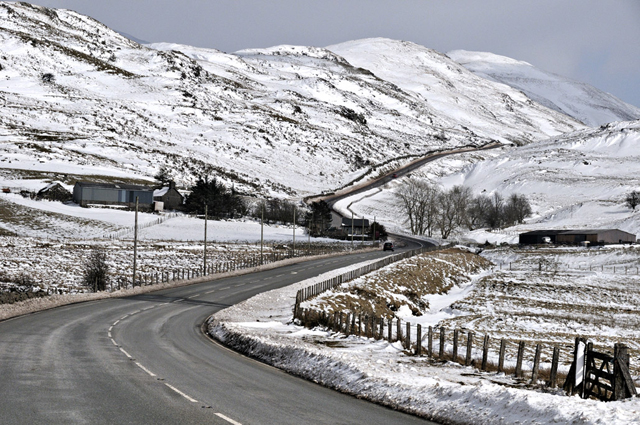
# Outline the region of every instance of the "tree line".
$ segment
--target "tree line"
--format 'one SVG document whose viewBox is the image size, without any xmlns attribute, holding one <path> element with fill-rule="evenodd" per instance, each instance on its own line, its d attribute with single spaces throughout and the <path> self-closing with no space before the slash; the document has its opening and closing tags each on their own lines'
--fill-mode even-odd
<svg viewBox="0 0 640 425">
<path fill-rule="evenodd" d="M 412 179 L 404 181 L 395 193 L 411 230 L 412 234 L 432 236 L 437 231 L 443 239 L 447 239 L 456 230 L 463 227 L 469 230 L 486 227 L 493 229 L 500 228 L 524 222 L 525 218 L 531 215 L 532 211 L 529 203 L 524 195 L 513 193 L 505 199 L 500 193 L 496 192 L 489 196 L 482 194 L 474 197 L 470 188 L 463 186 L 455 186 L 448 190 L 444 190 L 426 181 L 417 179 Z"/>
</svg>

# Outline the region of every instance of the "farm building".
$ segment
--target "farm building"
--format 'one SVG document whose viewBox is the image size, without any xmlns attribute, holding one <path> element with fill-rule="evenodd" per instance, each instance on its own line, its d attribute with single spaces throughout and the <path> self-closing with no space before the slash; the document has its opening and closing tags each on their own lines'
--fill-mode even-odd
<svg viewBox="0 0 640 425">
<path fill-rule="evenodd" d="M 572 230 L 563 232 L 557 236 L 557 243 L 572 244 L 579 244 L 583 242 L 588 242 L 591 244 L 603 244 L 626 243 L 636 243 L 636 235 L 616 229 L 587 229 L 585 230 Z"/>
<path fill-rule="evenodd" d="M 85 182 L 77 182 L 74 187 L 73 192 L 73 201 L 81 206 L 86 207 L 92 204 L 109 205 L 117 205 L 134 208 L 137 196 L 139 209 L 144 210 L 148 210 L 152 209 L 153 203 L 153 190 L 144 186 L 133 185 L 116 183 L 117 184 Z"/>
<path fill-rule="evenodd" d="M 342 218 L 341 228 L 346 235 L 351 236 L 353 228 L 353 235 L 360 235 L 368 233 L 370 224 L 368 219 L 358 219 Z"/>
<path fill-rule="evenodd" d="M 557 235 L 561 233 L 566 231 L 566 229 L 561 230 L 537 230 L 523 233 L 519 235 L 519 244 L 525 244 L 530 245 L 535 244 L 552 243 L 556 243 L 556 239 Z"/>
<path fill-rule="evenodd" d="M 154 190 L 153 197 L 154 201 L 158 201 L 163 202 L 163 208 L 166 210 L 173 210 L 178 209 L 182 207 L 184 202 L 184 198 L 175 187 L 175 183 L 170 181 L 169 186 Z"/>
<path fill-rule="evenodd" d="M 636 235 L 616 229 L 588 229 L 572 230 L 564 229 L 562 230 L 539 230 L 523 233 L 519 235 L 519 244 L 539 244 L 546 243 L 567 244 L 574 245 L 586 243 L 594 245 L 621 243 L 636 243 Z"/>
</svg>

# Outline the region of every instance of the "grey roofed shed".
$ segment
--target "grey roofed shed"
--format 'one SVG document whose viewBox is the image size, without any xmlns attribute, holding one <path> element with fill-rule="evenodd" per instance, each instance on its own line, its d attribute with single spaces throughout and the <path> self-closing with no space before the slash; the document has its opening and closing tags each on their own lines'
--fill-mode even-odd
<svg viewBox="0 0 640 425">
<path fill-rule="evenodd" d="M 547 237 L 549 238 L 551 243 L 556 243 L 556 239 L 557 235 L 568 230 L 564 229 L 560 230 L 552 230 L 538 230 L 522 233 L 519 236 L 519 244 L 540 244 L 544 243 L 544 238 Z"/>
<path fill-rule="evenodd" d="M 519 235 L 519 244 L 540 244 L 544 243 L 543 238 L 548 237 L 552 243 L 565 244 L 579 244 L 582 242 L 588 242 L 592 244 L 636 243 L 636 235 L 621 230 L 615 229 L 549 229 L 547 230 L 537 230 L 523 233 Z"/>
<path fill-rule="evenodd" d="M 557 243 L 578 244 L 582 242 L 588 242 L 592 244 L 605 244 L 628 243 L 636 243 L 636 235 L 617 229 L 583 229 L 581 230 L 570 230 L 563 232 L 557 236 Z"/>
<path fill-rule="evenodd" d="M 73 201 L 82 206 L 86 206 L 90 204 L 120 205 L 134 208 L 137 196 L 140 209 L 150 209 L 153 202 L 153 189 L 144 186 L 116 183 L 75 182 L 73 193 Z"/>
</svg>

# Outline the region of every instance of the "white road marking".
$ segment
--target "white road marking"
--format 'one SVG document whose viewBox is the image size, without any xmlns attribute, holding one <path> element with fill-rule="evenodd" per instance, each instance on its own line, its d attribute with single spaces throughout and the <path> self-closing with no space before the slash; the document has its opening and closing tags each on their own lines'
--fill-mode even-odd
<svg viewBox="0 0 640 425">
<path fill-rule="evenodd" d="M 148 374 L 153 377 L 155 377 L 157 376 L 142 365 L 140 363 L 136 362 L 135 362 L 137 366 L 138 366 Z"/>
<path fill-rule="evenodd" d="M 245 285 L 244 283 L 241 283 L 234 286 L 235 287 L 239 287 Z"/>
<path fill-rule="evenodd" d="M 130 314 L 127 314 L 123 316 L 118 320 L 122 320 L 128 317 Z"/>
<path fill-rule="evenodd" d="M 242 424 L 229 418 L 221 413 L 215 413 L 215 415 L 234 425 L 242 425 Z"/>
<path fill-rule="evenodd" d="M 124 353 L 127 357 L 131 359 L 133 357 L 128 353 L 121 347 L 119 347 L 120 351 Z"/>
<path fill-rule="evenodd" d="M 278 275 L 274 276 L 276 277 L 280 277 L 284 275 L 285 274 L 280 274 Z"/>
<path fill-rule="evenodd" d="M 215 292 L 216 290 L 215 289 L 207 292 L 205 292 L 205 294 L 209 294 Z"/>
<path fill-rule="evenodd" d="M 111 338 L 112 338 L 111 330 L 109 330 L 108 333 L 108 337 Z"/>
<path fill-rule="evenodd" d="M 294 275 L 297 274 L 299 273 L 294 271 L 290 273 Z"/>
<path fill-rule="evenodd" d="M 191 299 L 199 297 L 201 294 L 198 294 L 188 297 L 188 299 Z"/>
<path fill-rule="evenodd" d="M 117 347 L 118 347 L 118 345 L 114 339 L 112 337 L 111 339 L 112 343 Z"/>
<path fill-rule="evenodd" d="M 188 400 L 191 402 L 195 403 L 199 402 L 195 399 L 194 399 L 176 388 L 171 385 L 167 383 L 165 383 L 165 385 Z"/>
<path fill-rule="evenodd" d="M 108 331 L 111 332 L 113 328 L 113 325 L 109 327 Z"/>
<path fill-rule="evenodd" d="M 222 290 L 226 290 L 231 288 L 228 286 L 227 287 L 221 288 L 219 289 Z"/>
<path fill-rule="evenodd" d="M 120 321 L 120 320 L 121 319 L 117 320 L 112 324 L 112 326 L 116 326 Z"/>
</svg>

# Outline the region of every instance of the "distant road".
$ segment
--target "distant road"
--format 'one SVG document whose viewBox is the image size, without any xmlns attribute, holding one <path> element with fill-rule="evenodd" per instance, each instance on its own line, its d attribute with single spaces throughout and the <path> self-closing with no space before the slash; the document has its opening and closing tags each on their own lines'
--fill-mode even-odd
<svg viewBox="0 0 640 425">
<path fill-rule="evenodd" d="M 126 298 L 83 303 L 53 309 L 0 322 L 0 424 L 221 424 L 424 424 L 429 422 L 322 387 L 247 358 L 212 342 L 201 331 L 202 322 L 211 314 L 261 292 L 285 286 L 349 264 L 381 257 L 388 253 L 376 252 L 309 261 L 261 272 Z"/>
<path fill-rule="evenodd" d="M 339 191 L 333 195 L 315 197 L 309 200 L 323 199 L 329 205 L 333 212 L 334 218 L 333 222 L 341 221 L 342 215 L 334 209 L 335 204 L 342 199 L 380 187 L 396 179 L 404 176 L 418 169 L 428 163 L 447 156 L 463 153 L 484 150 L 494 149 L 504 146 L 502 143 L 494 142 L 475 149 L 470 147 L 449 150 L 428 155 L 413 161 L 406 165 L 388 173 L 382 177 Z"/>
</svg>

